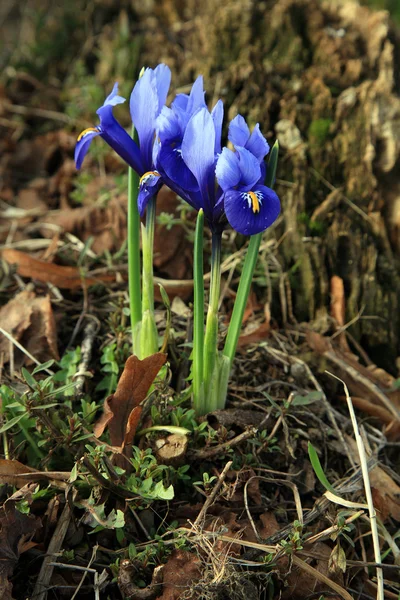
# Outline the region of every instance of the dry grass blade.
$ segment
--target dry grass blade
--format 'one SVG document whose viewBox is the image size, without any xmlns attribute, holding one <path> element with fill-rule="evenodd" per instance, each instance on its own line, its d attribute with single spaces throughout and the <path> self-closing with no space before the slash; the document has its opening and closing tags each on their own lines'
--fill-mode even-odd
<svg viewBox="0 0 400 600">
<path fill-rule="evenodd" d="M 345 383 L 340 379 L 328 371 L 325 371 L 330 375 L 341 382 L 344 388 L 349 411 L 353 427 L 359 455 L 361 468 L 364 482 L 364 486 L 368 507 L 374 551 L 375 562 L 380 565 L 381 559 L 379 537 L 376 513 L 373 501 L 366 455 L 365 448 L 358 428 L 358 424 L 349 392 Z M 377 581 L 377 600 L 384 600 L 384 585 L 383 572 L 382 568 L 376 567 Z"/>
<path fill-rule="evenodd" d="M 216 496 L 224 481 L 229 470 L 232 465 L 232 461 L 229 461 L 225 466 L 223 470 L 218 479 L 218 480 L 211 493 L 207 498 L 193 525 L 194 528 L 198 527 L 205 517 L 207 511 L 216 497 Z"/>
</svg>

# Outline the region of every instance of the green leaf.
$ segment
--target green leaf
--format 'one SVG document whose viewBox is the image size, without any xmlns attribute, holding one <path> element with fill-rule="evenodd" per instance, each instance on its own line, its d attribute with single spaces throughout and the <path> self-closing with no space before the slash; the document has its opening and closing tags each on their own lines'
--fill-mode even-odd
<svg viewBox="0 0 400 600">
<path fill-rule="evenodd" d="M 42 364 L 35 367 L 32 372 L 32 375 L 34 375 L 40 372 L 50 368 L 54 363 L 55 361 L 52 359 Z"/>
<path fill-rule="evenodd" d="M 335 490 L 328 480 L 323 470 L 317 453 L 315 449 L 309 441 L 308 443 L 308 452 L 311 463 L 315 473 L 321 484 L 328 490 L 334 494 L 336 494 Z"/>
<path fill-rule="evenodd" d="M 0 433 L 2 433 L 10 429 L 14 426 L 26 416 L 26 412 L 22 414 L 17 416 L 11 419 L 4 424 L 0 429 Z"/>
<path fill-rule="evenodd" d="M 131 543 L 130 543 L 128 547 L 128 551 L 129 559 L 132 560 L 136 558 L 137 554 L 137 550 L 135 544 Z"/>
<path fill-rule="evenodd" d="M 37 384 L 36 385 L 36 381 L 34 378 L 29 372 L 26 368 L 23 367 L 21 371 L 24 379 L 27 384 L 30 388 L 35 389 Z"/>
<path fill-rule="evenodd" d="M 70 482 L 68 483 L 72 483 L 77 480 L 78 474 L 78 472 L 77 463 L 75 463 L 71 471 L 71 473 L 68 481 Z"/>
<path fill-rule="evenodd" d="M 320 391 L 313 391 L 304 396 L 298 395 L 295 396 L 291 404 L 293 406 L 303 406 L 311 404 L 318 401 L 322 401 L 323 395 Z"/>
<path fill-rule="evenodd" d="M 165 489 L 162 480 L 155 485 L 153 492 L 155 498 L 163 500 L 172 500 L 174 497 L 174 489 L 172 485 Z"/>
</svg>

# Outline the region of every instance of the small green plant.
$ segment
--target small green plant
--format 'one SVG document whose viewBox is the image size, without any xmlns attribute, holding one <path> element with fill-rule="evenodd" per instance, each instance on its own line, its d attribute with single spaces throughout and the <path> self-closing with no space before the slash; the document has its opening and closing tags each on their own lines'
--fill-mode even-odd
<svg viewBox="0 0 400 600">
<path fill-rule="evenodd" d="M 291 555 L 298 550 L 302 550 L 303 546 L 303 525 L 299 520 L 295 520 L 292 527 L 292 531 L 287 540 L 281 540 L 280 544 L 282 548 L 286 554 Z"/>
<path fill-rule="evenodd" d="M 210 476 L 208 472 L 204 472 L 202 481 L 196 481 L 192 484 L 201 487 L 203 487 L 204 491 L 208 493 L 212 487 L 212 483 L 218 478 L 215 476 Z"/>
</svg>

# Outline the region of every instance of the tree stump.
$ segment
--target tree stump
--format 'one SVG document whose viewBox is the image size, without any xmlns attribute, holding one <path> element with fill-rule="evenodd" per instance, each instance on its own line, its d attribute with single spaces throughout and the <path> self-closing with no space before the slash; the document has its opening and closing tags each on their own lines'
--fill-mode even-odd
<svg viewBox="0 0 400 600">
<path fill-rule="evenodd" d="M 324 332 L 330 327 L 330 284 L 334 275 L 343 281 L 347 322 L 354 321 L 349 330 L 374 358 L 393 372 L 400 342 L 399 316 L 400 184 L 399 173 L 400 133 L 399 65 L 400 37 L 390 23 L 387 11 L 374 12 L 354 2 L 320 2 L 316 0 L 247 0 L 165 1 L 161 3 L 133 0 L 132 5 L 138 16 L 144 40 L 143 63 L 152 65 L 165 60 L 172 68 L 174 86 L 184 89 L 202 72 L 209 99 L 223 97 L 228 119 L 240 112 L 253 126 L 258 122 L 271 141 L 278 137 L 281 152 L 276 190 L 282 200 L 282 217 L 277 227 L 264 235 L 281 239 L 276 254 L 279 265 L 274 281 L 275 291 L 272 314 L 283 320 L 311 321 L 315 329 Z M 285 296 L 284 300 L 290 311 L 282 305 L 282 289 Z"/>
</svg>

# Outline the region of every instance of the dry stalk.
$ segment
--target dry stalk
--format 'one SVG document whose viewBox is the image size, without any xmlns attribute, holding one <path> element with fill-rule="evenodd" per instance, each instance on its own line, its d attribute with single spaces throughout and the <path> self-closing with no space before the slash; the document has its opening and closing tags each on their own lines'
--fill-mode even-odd
<svg viewBox="0 0 400 600">
<path fill-rule="evenodd" d="M 353 427 L 359 455 L 360 463 L 364 484 L 365 493 L 367 502 L 373 543 L 375 561 L 378 565 L 381 564 L 381 557 L 376 513 L 373 502 L 366 455 L 364 443 L 360 434 L 356 417 L 350 395 L 346 384 L 338 377 L 328 371 L 325 372 L 330 375 L 342 383 L 344 388 L 350 416 Z M 384 600 L 384 581 L 382 567 L 376 567 L 377 583 L 377 600 Z"/>
<path fill-rule="evenodd" d="M 216 497 L 217 494 L 223 483 L 230 468 L 232 464 L 232 461 L 229 461 L 225 466 L 218 479 L 218 480 L 211 493 L 207 498 L 195 521 L 193 525 L 194 528 L 197 528 L 204 519 L 207 511 Z"/>
</svg>

